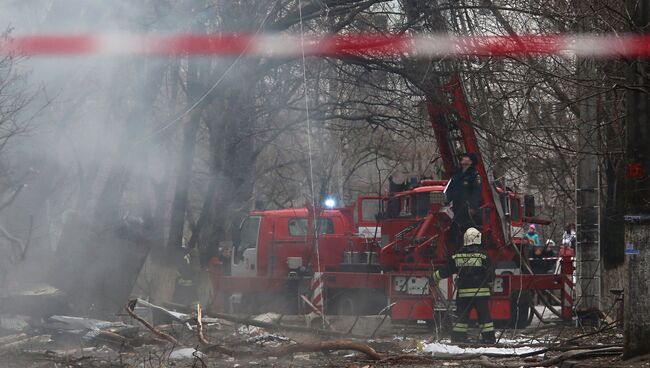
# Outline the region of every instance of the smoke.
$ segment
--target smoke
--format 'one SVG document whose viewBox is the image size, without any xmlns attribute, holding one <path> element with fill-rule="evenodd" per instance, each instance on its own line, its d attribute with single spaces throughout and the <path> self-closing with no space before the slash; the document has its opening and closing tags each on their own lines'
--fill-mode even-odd
<svg viewBox="0 0 650 368">
<path fill-rule="evenodd" d="M 195 138 L 199 141 L 193 163 L 184 165 L 190 182 L 190 201 L 193 206 L 208 208 L 206 244 L 215 245 L 250 207 L 251 197 L 265 199 L 273 206 L 302 205 L 308 197 L 350 199 L 342 187 L 357 183 L 359 192 L 378 192 L 394 167 L 385 164 L 383 157 L 410 154 L 411 141 L 402 140 L 402 148 L 395 144 L 404 133 L 393 126 L 404 121 L 416 133 L 419 115 L 413 112 L 413 96 L 403 83 L 395 83 L 382 72 L 369 73 L 362 67 L 347 66 L 344 73 L 322 60 L 292 60 L 276 65 L 257 60 L 225 58 L 98 57 L 24 58 L 14 61 L 30 104 L 15 117 L 28 128 L 25 134 L 13 138 L 0 156 L 0 163 L 11 168 L 5 177 L 16 185 L 28 184 L 9 209 L 0 212 L 0 222 L 12 235 L 28 241 L 25 260 L 7 268 L 11 283 L 19 284 L 25 281 L 53 281 L 80 302 L 109 299 L 111 308 L 120 308 L 128 288 L 102 298 L 116 284 L 129 285 L 149 248 L 163 245 L 179 169 L 178 158 L 183 151 L 183 132 L 195 116 L 191 108 L 211 93 Z M 246 2 L 219 1 L 219 14 L 209 1 L 195 7 L 196 1 L 77 1 L 38 0 L 0 3 L 0 26 L 16 34 L 45 33 L 164 33 L 209 30 L 253 32 L 262 31 L 271 3 L 255 1 L 256 7 L 248 7 Z M 305 101 L 311 104 L 311 144 L 308 144 Z M 212 201 L 204 194 L 214 178 L 218 189 Z M 339 115 L 357 116 L 355 121 L 335 118 Z M 360 73 L 359 80 L 347 78 L 347 73 Z M 383 86 L 382 93 L 375 93 L 377 84 Z"/>
<path fill-rule="evenodd" d="M 21 134 L 11 137 L 0 156 L 6 199 L 18 188 L 24 187 L 10 206 L 0 212 L 0 225 L 12 236 L 24 242 L 24 260 L 0 264 L 4 277 L 2 289 L 11 293 L 30 283 L 52 281 L 67 292 L 87 294 L 88 289 L 98 289 L 98 294 L 111 292 L 104 279 L 108 275 L 116 275 L 115 283 L 131 284 L 151 244 L 162 237 L 161 221 L 152 229 L 153 217 L 162 218 L 174 180 L 176 153 L 174 149 L 183 120 L 161 132 L 161 127 L 178 117 L 187 104 L 179 85 L 185 69 L 181 62 L 162 58 L 126 57 L 109 58 L 95 57 L 47 58 L 18 58 L 10 61 L 17 77 L 9 90 L 10 94 L 24 96 L 27 106 L 11 115 L 11 123 L 21 127 Z M 174 6 L 155 1 L 71 1 L 37 0 L 33 1 L 5 1 L 0 4 L 0 27 L 12 34 L 46 33 L 169 32 L 188 30 L 200 14 L 180 1 Z M 10 251 L 9 242 L 0 238 L 0 252 Z M 119 291 L 120 296 L 129 293 L 131 289 Z M 114 300 L 116 306 L 124 301 Z M 98 295 L 109 298 L 116 295 Z"/>
</svg>

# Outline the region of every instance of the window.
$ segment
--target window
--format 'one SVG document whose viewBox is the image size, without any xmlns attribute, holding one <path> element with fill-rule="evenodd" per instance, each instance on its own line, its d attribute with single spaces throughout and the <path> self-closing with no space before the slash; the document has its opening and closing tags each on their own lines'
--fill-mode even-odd
<svg viewBox="0 0 650 368">
<path fill-rule="evenodd" d="M 511 220 L 516 221 L 522 220 L 521 219 L 520 202 L 518 199 L 512 198 L 510 200 L 510 204 Z"/>
<path fill-rule="evenodd" d="M 377 221 L 377 216 L 381 210 L 381 199 L 367 199 L 362 201 L 362 221 Z"/>
<path fill-rule="evenodd" d="M 415 209 L 414 214 L 418 216 L 425 216 L 428 214 L 430 207 L 430 200 L 429 193 L 419 193 L 415 195 L 414 207 Z"/>
<path fill-rule="evenodd" d="M 405 217 L 412 216 L 411 209 L 411 205 L 410 198 L 409 196 L 405 196 L 400 198 L 400 204 L 401 206 L 399 216 L 401 217 Z"/>
<path fill-rule="evenodd" d="M 236 244 L 236 255 L 235 260 L 240 260 L 242 256 L 244 251 L 251 248 L 256 248 L 258 244 L 258 240 L 261 217 L 247 217 L 242 223 L 240 227 L 240 232 L 238 241 Z"/>
<path fill-rule="evenodd" d="M 307 236 L 308 230 L 308 220 L 305 218 L 291 218 L 288 222 L 289 234 L 292 236 Z M 319 235 L 328 234 L 334 234 L 334 226 L 332 220 L 329 218 L 319 218 L 317 222 L 317 231 Z"/>
<path fill-rule="evenodd" d="M 432 204 L 444 205 L 446 201 L 445 193 L 441 192 L 430 192 L 429 195 L 429 203 Z"/>
<path fill-rule="evenodd" d="M 397 197 L 392 197 L 388 199 L 387 208 L 387 217 L 390 218 L 395 218 L 399 217 L 400 211 L 400 199 Z"/>
</svg>

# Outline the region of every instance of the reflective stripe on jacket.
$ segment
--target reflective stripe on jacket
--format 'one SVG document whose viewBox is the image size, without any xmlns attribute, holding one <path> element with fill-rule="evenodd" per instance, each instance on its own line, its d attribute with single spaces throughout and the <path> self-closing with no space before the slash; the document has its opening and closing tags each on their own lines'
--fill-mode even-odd
<svg viewBox="0 0 650 368">
<path fill-rule="evenodd" d="M 468 297 L 483 297 L 490 296 L 490 291 L 488 284 L 493 278 L 493 272 L 490 261 L 482 246 L 478 245 L 471 245 L 463 247 L 448 259 L 448 264 L 436 271 L 437 276 L 442 279 L 446 278 L 454 274 L 458 274 L 457 287 L 457 297 L 461 298 Z"/>
</svg>

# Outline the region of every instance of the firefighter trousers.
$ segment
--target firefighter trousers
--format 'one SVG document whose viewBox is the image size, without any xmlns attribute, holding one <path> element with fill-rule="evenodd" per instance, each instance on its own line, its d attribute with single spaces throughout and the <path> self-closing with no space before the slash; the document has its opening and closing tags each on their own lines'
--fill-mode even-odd
<svg viewBox="0 0 650 368">
<path fill-rule="evenodd" d="M 489 296 L 476 296 L 472 297 L 456 297 L 456 307 L 457 321 L 453 324 L 452 335 L 452 342 L 466 342 L 468 329 L 470 320 L 469 316 L 472 309 L 476 309 L 482 342 L 489 343 L 495 343 L 495 338 L 494 325 L 492 321 L 488 304 Z"/>
</svg>

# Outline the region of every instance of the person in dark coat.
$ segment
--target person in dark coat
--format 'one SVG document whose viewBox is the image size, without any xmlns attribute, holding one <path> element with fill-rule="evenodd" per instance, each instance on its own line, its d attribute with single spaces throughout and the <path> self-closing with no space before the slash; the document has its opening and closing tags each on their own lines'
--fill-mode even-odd
<svg viewBox="0 0 650 368">
<path fill-rule="evenodd" d="M 537 245 L 532 247 L 531 253 L 529 257 L 530 265 L 533 274 L 543 274 L 547 273 L 547 263 L 544 259 L 544 249 L 541 245 Z"/>
<path fill-rule="evenodd" d="M 458 249 L 462 245 L 462 236 L 469 227 L 480 227 L 480 218 L 478 215 L 482 202 L 482 182 L 481 177 L 475 167 L 477 160 L 475 155 L 467 153 L 460 156 L 460 166 L 453 175 L 445 192 L 447 203 L 452 203 L 452 208 L 454 215 L 452 226 L 452 240 Z"/>
<path fill-rule="evenodd" d="M 557 255 L 555 251 L 555 243 L 552 239 L 547 240 L 547 241 L 542 254 L 545 260 L 546 268 L 546 273 L 554 273 L 557 262 Z"/>
</svg>

